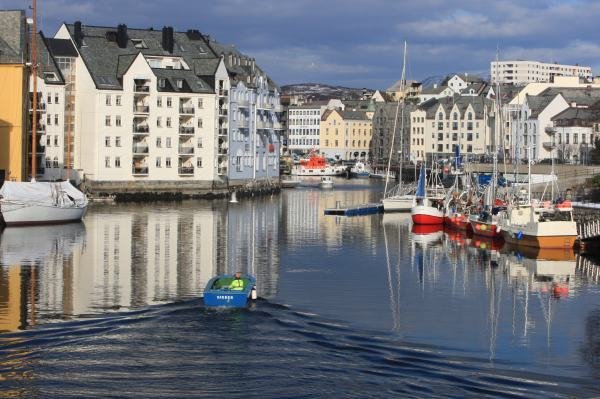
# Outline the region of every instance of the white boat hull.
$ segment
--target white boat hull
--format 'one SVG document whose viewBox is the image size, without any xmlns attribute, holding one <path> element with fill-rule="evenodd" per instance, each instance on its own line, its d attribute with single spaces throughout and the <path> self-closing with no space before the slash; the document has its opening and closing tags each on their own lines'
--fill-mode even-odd
<svg viewBox="0 0 600 399">
<path fill-rule="evenodd" d="M 51 224 L 72 222 L 81 220 L 87 211 L 87 205 L 80 207 L 75 206 L 69 207 L 63 207 L 39 205 L 29 205 L 9 203 L 0 203 L 0 209 L 4 222 L 7 226 L 22 225 L 28 225 Z"/>
<path fill-rule="evenodd" d="M 338 176 L 343 174 L 345 170 L 343 167 L 336 167 L 328 166 L 324 168 L 311 168 L 297 167 L 292 170 L 292 175 L 301 176 Z"/>
<path fill-rule="evenodd" d="M 401 196 L 396 196 L 388 197 L 382 200 L 384 212 L 410 212 L 414 204 L 414 195 L 403 195 Z"/>
</svg>

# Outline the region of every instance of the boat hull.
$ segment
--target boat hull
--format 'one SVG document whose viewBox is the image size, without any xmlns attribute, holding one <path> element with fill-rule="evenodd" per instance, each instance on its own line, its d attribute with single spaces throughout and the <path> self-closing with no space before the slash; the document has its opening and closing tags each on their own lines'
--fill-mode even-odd
<svg viewBox="0 0 600 399">
<path fill-rule="evenodd" d="M 396 197 L 389 197 L 382 200 L 383 206 L 385 212 L 410 212 L 414 204 L 414 196 L 400 196 Z"/>
<path fill-rule="evenodd" d="M 419 225 L 442 225 L 444 221 L 444 217 L 442 211 L 434 207 L 428 206 L 418 205 L 412 207 L 411 212 L 411 217 L 414 224 Z"/>
<path fill-rule="evenodd" d="M 536 236 L 514 233 L 507 231 L 501 231 L 505 241 L 511 244 L 519 246 L 525 246 L 535 248 L 565 248 L 570 249 L 574 247 L 577 237 L 578 236 L 571 235 Z"/>
<path fill-rule="evenodd" d="M 444 219 L 444 224 L 450 228 L 457 230 L 464 231 L 471 231 L 471 225 L 467 217 L 462 215 L 455 215 L 453 216 L 446 216 Z"/>
<path fill-rule="evenodd" d="M 497 229 L 497 224 L 471 220 L 470 222 L 472 230 L 475 235 L 482 236 L 490 238 L 497 238 L 501 237 L 501 233 Z"/>
<path fill-rule="evenodd" d="M 345 170 L 342 168 L 328 166 L 323 168 L 312 168 L 300 167 L 296 168 L 292 171 L 292 175 L 301 176 L 339 176 L 344 174 Z"/>
<path fill-rule="evenodd" d="M 80 207 L 61 207 L 38 205 L 29 205 L 6 203 L 0 203 L 0 209 L 4 223 L 8 226 L 53 224 L 74 222 L 82 219 L 87 210 L 87 205 Z"/>
</svg>

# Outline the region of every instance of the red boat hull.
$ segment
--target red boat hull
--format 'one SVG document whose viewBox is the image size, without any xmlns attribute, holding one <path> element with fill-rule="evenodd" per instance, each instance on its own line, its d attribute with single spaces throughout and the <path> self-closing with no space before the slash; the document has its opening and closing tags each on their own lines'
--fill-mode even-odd
<svg viewBox="0 0 600 399">
<path fill-rule="evenodd" d="M 459 216 L 449 217 L 448 216 L 444 218 L 444 224 L 453 229 L 464 231 L 467 231 L 471 229 L 471 226 L 469 221 L 466 217 L 462 216 Z"/>
</svg>

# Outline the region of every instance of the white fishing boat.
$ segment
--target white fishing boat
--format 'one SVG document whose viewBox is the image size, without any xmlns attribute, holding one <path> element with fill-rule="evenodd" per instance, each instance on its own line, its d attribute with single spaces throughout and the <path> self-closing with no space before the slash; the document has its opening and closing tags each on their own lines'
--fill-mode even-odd
<svg viewBox="0 0 600 399">
<path fill-rule="evenodd" d="M 369 178 L 371 174 L 370 170 L 368 168 L 364 162 L 358 161 L 351 167 L 350 171 L 350 175 L 353 177 L 360 178 Z"/>
<path fill-rule="evenodd" d="M 282 188 L 294 188 L 300 185 L 301 181 L 300 179 L 296 178 L 289 176 L 291 177 L 283 177 L 280 182 Z"/>
<path fill-rule="evenodd" d="M 413 205 L 411 209 L 411 214 L 412 220 L 415 225 L 442 225 L 444 221 L 443 203 L 445 196 L 443 189 L 438 187 L 433 169 L 432 172 L 431 181 L 432 183 L 430 188 L 426 190 L 426 183 L 425 166 L 422 164 Z"/>
<path fill-rule="evenodd" d="M 5 224 L 9 226 L 14 225 L 29 225 L 63 223 L 80 221 L 86 213 L 88 201 L 85 195 L 68 182 L 14 182 L 6 181 L 0 190 L 0 211 Z"/>
<path fill-rule="evenodd" d="M 322 188 L 324 188 L 328 189 L 329 188 L 333 188 L 333 180 L 331 176 L 323 176 L 321 177 L 320 186 Z"/>
</svg>

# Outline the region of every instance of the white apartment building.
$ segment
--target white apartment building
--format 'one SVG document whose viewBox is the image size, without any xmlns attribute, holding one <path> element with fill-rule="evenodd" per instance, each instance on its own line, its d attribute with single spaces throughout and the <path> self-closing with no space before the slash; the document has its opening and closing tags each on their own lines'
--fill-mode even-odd
<svg viewBox="0 0 600 399">
<path fill-rule="evenodd" d="M 521 84 L 535 82 L 551 82 L 557 76 L 573 76 L 588 79 L 592 78 L 591 66 L 568 65 L 553 63 L 546 63 L 535 61 L 515 60 L 513 61 L 492 61 L 490 64 L 490 72 L 492 83 L 506 83 Z"/>
<path fill-rule="evenodd" d="M 72 62 L 75 66 L 75 105 L 74 166 L 87 181 L 95 182 L 138 181 L 178 181 L 182 180 L 213 181 L 216 175 L 216 95 L 212 86 L 216 83 L 198 77 L 193 69 L 200 60 L 190 60 L 191 54 L 186 54 L 184 46 L 196 49 L 194 56 L 202 53 L 190 39 L 186 43 L 180 33 L 176 47 L 172 28 L 165 28 L 161 31 L 141 30 L 127 30 L 126 25 L 119 25 L 116 31 L 111 28 L 83 26 L 78 22 L 73 25 L 62 25 L 54 38 L 70 40 L 77 53 Z"/>
<path fill-rule="evenodd" d="M 456 96 L 427 101 L 411 113 L 410 146 L 411 156 L 418 161 L 428 160 L 428 162 L 434 157 L 452 156 L 457 145 L 463 155 L 479 156 L 487 153 L 491 147 L 493 131 L 488 127 L 488 116 L 493 105 L 492 101 L 481 97 L 470 97 Z"/>
<path fill-rule="evenodd" d="M 295 106 L 290 106 L 288 110 L 288 148 L 291 152 L 300 153 L 307 153 L 313 150 L 320 151 L 320 123 L 322 114 L 326 106 L 319 103 L 311 104 Z"/>
</svg>

